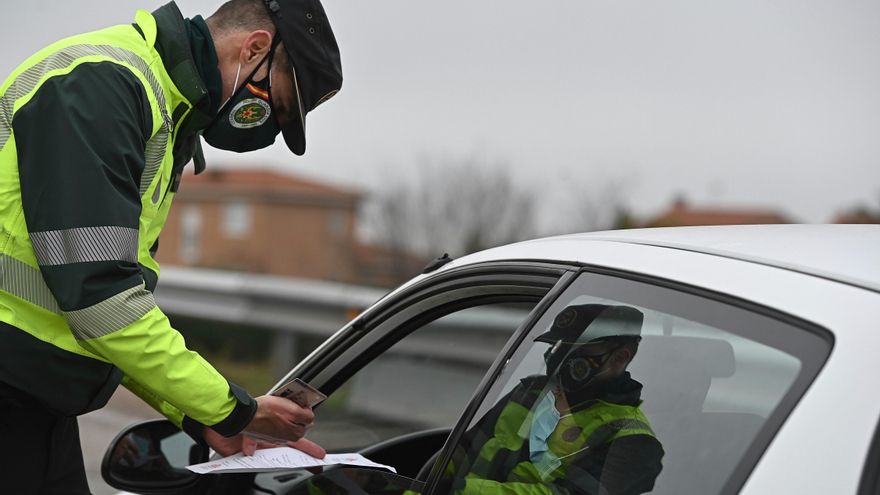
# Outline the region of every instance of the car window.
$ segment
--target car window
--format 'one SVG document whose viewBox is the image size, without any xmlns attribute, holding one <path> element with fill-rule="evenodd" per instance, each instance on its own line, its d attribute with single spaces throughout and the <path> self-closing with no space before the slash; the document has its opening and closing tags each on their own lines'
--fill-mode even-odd
<svg viewBox="0 0 880 495">
<path fill-rule="evenodd" d="M 438 493 L 606 493 L 709 494 L 737 490 L 779 426 L 818 371 L 830 350 L 830 339 L 820 331 L 738 301 L 725 302 L 671 288 L 587 272 L 579 277 L 536 323 L 491 388 L 448 455 Z"/>
<path fill-rule="evenodd" d="M 308 436 L 329 450 L 355 450 L 406 434 L 436 428 L 452 428 L 487 370 L 511 335 L 524 320 L 536 303 L 516 302 L 485 305 L 459 310 L 419 326 L 367 363 L 332 393 L 317 413 L 318 421 Z"/>
</svg>

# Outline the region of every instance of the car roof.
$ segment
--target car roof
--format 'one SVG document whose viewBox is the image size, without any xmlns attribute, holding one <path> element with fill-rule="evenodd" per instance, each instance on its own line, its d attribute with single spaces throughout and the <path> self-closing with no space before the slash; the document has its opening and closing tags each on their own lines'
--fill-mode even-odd
<svg viewBox="0 0 880 495">
<path fill-rule="evenodd" d="M 564 261 L 589 262 L 577 249 L 571 249 L 572 244 L 606 242 L 644 245 L 695 252 L 781 268 L 841 282 L 880 292 L 880 225 L 759 225 L 680 227 L 621 230 L 565 235 L 522 242 L 486 251 L 494 259 L 531 258 L 541 258 L 540 251 L 555 252 L 558 257 L 559 250 L 550 248 L 552 244 L 566 245 L 565 253 L 571 255 Z"/>
</svg>

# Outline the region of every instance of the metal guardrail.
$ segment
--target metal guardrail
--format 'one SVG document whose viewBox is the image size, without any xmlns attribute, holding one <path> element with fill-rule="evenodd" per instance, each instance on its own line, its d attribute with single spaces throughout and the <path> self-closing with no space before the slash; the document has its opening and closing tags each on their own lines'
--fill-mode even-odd
<svg viewBox="0 0 880 495">
<path fill-rule="evenodd" d="M 163 268 L 156 294 L 157 303 L 168 314 L 210 321 L 217 321 L 289 333 L 328 336 L 337 330 L 351 318 L 352 311 L 365 308 L 382 297 L 387 291 L 383 289 L 320 281 L 214 270 L 169 267 Z"/>
<path fill-rule="evenodd" d="M 216 270 L 175 267 L 163 267 L 155 297 L 159 306 L 168 315 L 236 325 L 246 328 L 258 328 L 272 332 L 271 364 L 274 376 L 282 376 L 293 366 L 299 336 L 326 338 L 344 326 L 352 317 L 384 296 L 389 290 L 331 282 Z M 431 345 L 431 340 L 438 337 L 436 331 L 422 338 L 411 338 L 394 349 L 398 353 L 460 361 L 464 364 L 491 361 L 497 350 L 481 350 L 478 343 L 489 334 L 510 333 L 522 321 L 522 315 L 487 307 L 451 315 L 431 327 L 452 338 L 474 341 L 467 351 L 453 354 L 444 351 L 442 346 Z"/>
</svg>

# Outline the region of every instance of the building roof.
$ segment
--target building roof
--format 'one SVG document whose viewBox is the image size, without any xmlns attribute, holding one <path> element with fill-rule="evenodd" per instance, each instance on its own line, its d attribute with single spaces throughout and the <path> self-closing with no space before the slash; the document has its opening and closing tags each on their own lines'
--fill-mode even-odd
<svg viewBox="0 0 880 495">
<path fill-rule="evenodd" d="M 866 208 L 858 208 L 853 210 L 844 212 L 838 214 L 833 221 L 833 223 L 844 224 L 875 224 L 880 223 L 880 214 L 876 214 L 870 211 Z"/>
<path fill-rule="evenodd" d="M 784 215 L 776 211 L 759 209 L 729 208 L 711 208 L 690 206 L 684 199 L 677 199 L 670 209 L 645 223 L 643 227 L 692 226 L 725 225 L 783 224 L 791 222 Z"/>
<path fill-rule="evenodd" d="M 304 177 L 263 168 L 223 168 L 214 167 L 198 175 L 186 173 L 182 180 L 180 191 L 183 197 L 194 199 L 217 198 L 231 195 L 260 197 L 267 200 L 290 199 L 302 199 L 306 198 L 345 203 L 355 203 L 363 196 L 360 192 Z"/>
</svg>

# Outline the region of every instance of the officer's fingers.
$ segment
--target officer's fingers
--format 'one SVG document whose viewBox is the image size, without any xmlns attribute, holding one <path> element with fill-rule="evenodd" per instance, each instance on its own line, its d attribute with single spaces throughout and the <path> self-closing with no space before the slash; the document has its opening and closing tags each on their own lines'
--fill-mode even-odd
<svg viewBox="0 0 880 495">
<path fill-rule="evenodd" d="M 306 426 L 301 424 L 295 423 L 297 424 L 287 425 L 285 432 L 285 437 L 287 441 L 297 441 L 301 439 L 305 434 L 307 430 Z"/>
<path fill-rule="evenodd" d="M 294 441 L 301 438 L 314 421 L 314 414 L 310 407 L 303 407 L 287 399 L 274 396 L 262 396 L 257 398 L 258 408 L 256 415 L 247 429 L 249 432 L 277 438 Z"/>
<path fill-rule="evenodd" d="M 304 407 L 290 400 L 281 397 L 273 396 L 262 396 L 257 398 L 258 408 L 255 416 L 255 420 L 265 419 L 271 421 L 284 421 L 292 423 L 309 424 L 314 420 L 314 414 L 310 407 Z"/>
<path fill-rule="evenodd" d="M 308 428 L 314 423 L 314 413 L 310 407 L 303 407 L 291 401 L 288 401 L 283 407 L 283 417 L 287 423 L 300 427 Z M 304 428 L 302 432 L 298 432 L 297 439 L 305 433 Z"/>
<path fill-rule="evenodd" d="M 242 439 L 241 448 L 241 452 L 248 456 L 250 456 L 254 454 L 257 448 L 258 444 L 257 440 L 247 435 L 241 435 Z"/>
<path fill-rule="evenodd" d="M 314 442 L 305 438 L 301 438 L 300 440 L 288 442 L 289 446 L 297 449 L 315 458 L 322 459 L 326 456 L 326 450 Z"/>
<path fill-rule="evenodd" d="M 275 436 L 263 434 L 251 431 L 247 431 L 247 435 L 257 441 L 257 449 L 275 447 L 286 444 L 287 440 L 282 438 L 279 436 Z"/>
<path fill-rule="evenodd" d="M 314 413 L 310 407 L 304 407 L 294 404 L 295 408 L 292 411 L 292 422 L 296 424 L 302 425 L 306 427 L 310 427 L 313 423 L 315 418 Z"/>
<path fill-rule="evenodd" d="M 203 438 L 210 448 L 223 456 L 230 456 L 242 450 L 242 439 L 245 435 L 241 434 L 231 437 L 224 437 L 210 428 L 206 427 L 203 432 Z"/>
</svg>

